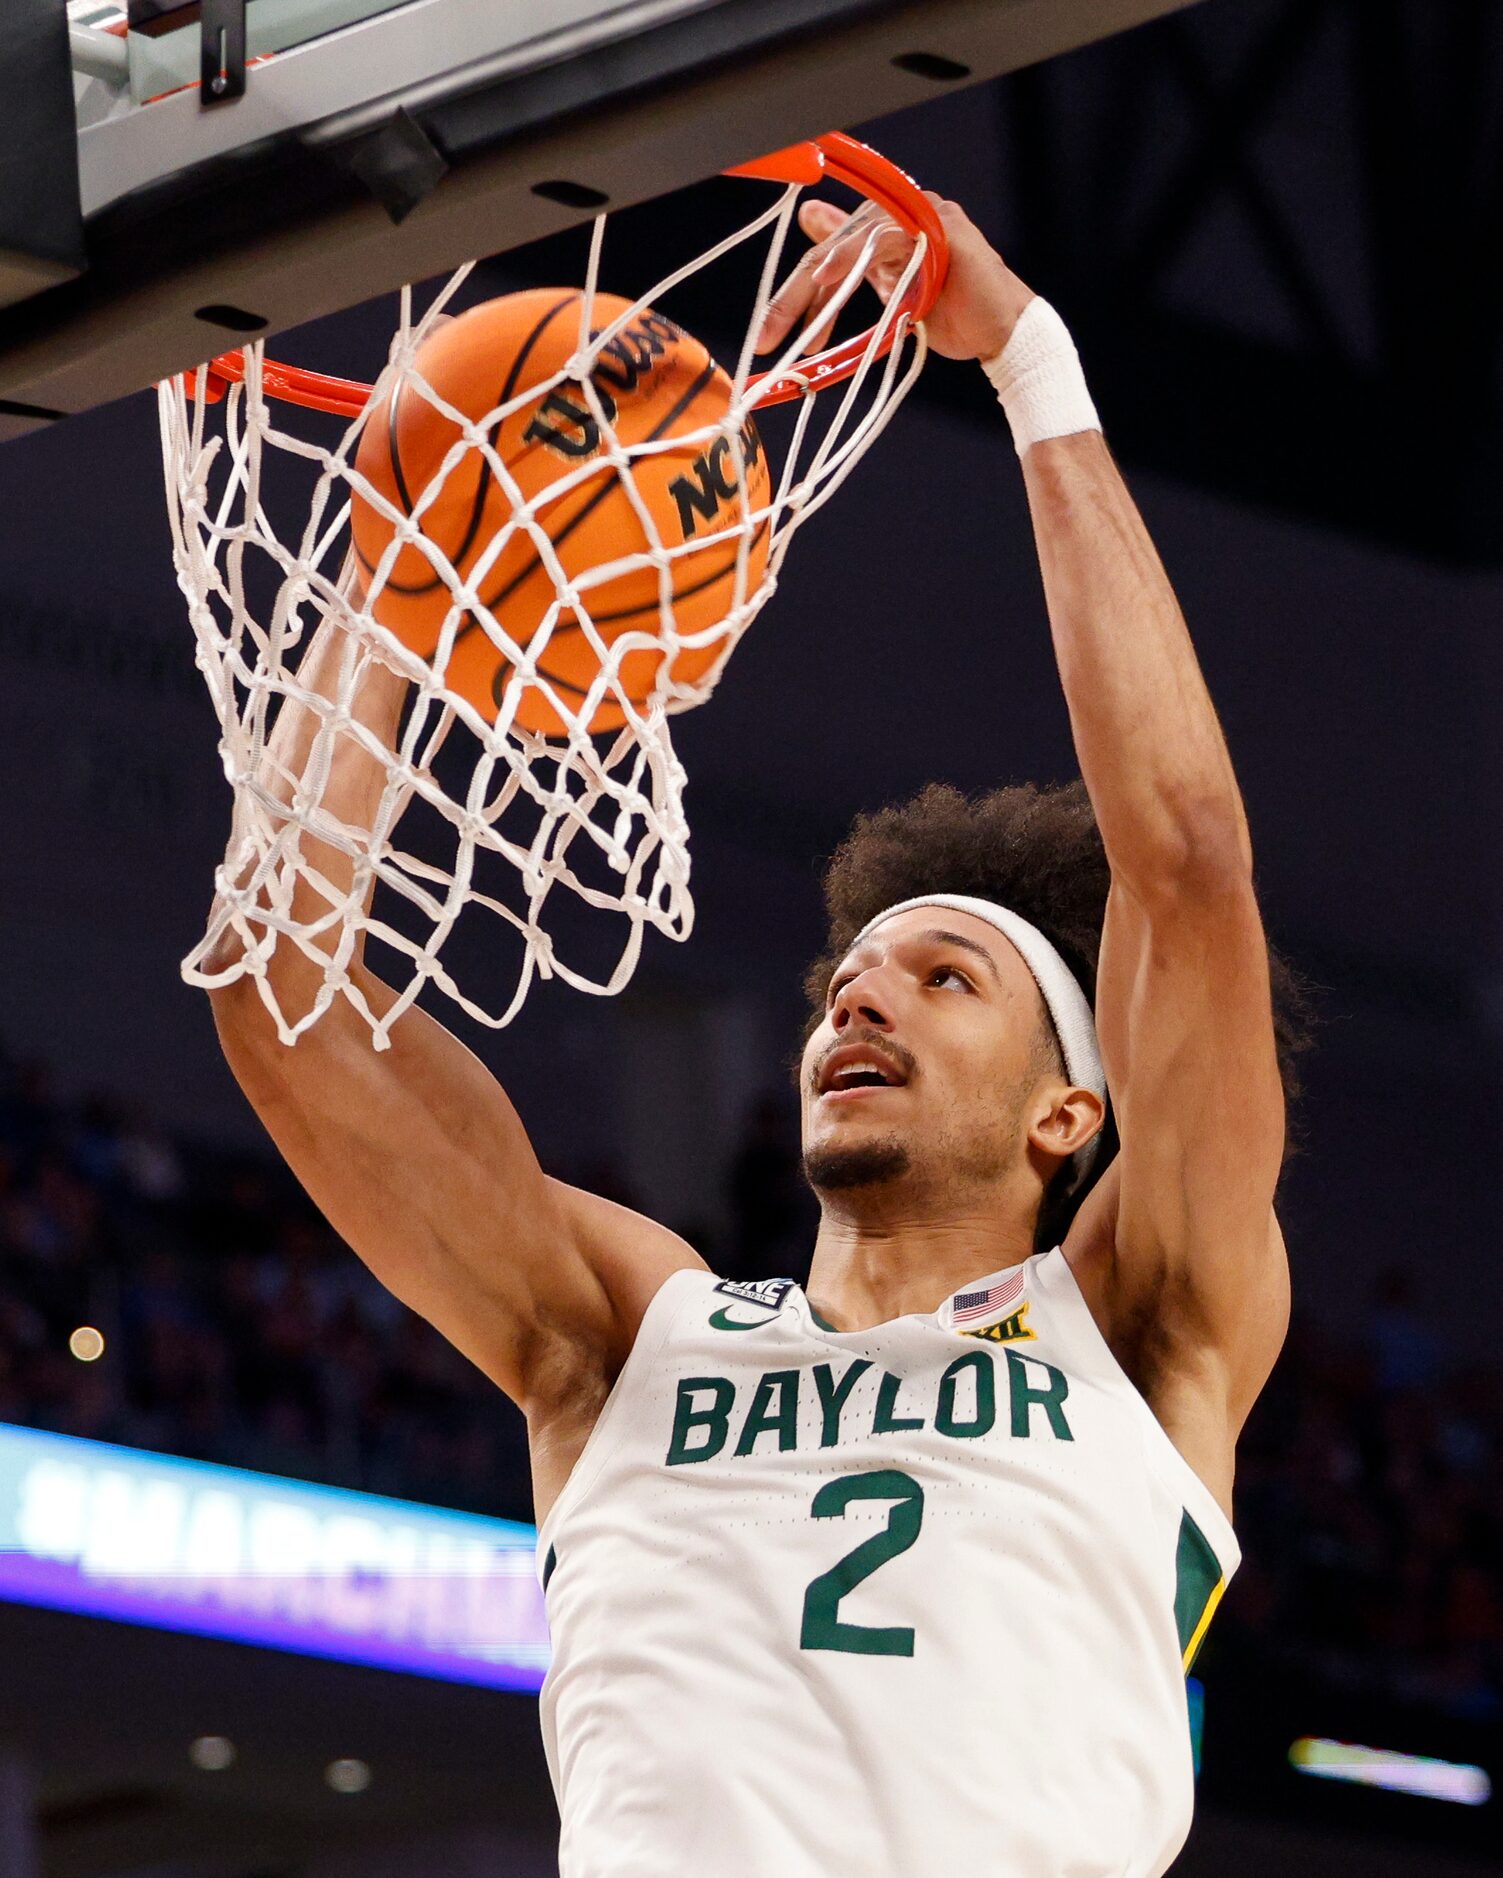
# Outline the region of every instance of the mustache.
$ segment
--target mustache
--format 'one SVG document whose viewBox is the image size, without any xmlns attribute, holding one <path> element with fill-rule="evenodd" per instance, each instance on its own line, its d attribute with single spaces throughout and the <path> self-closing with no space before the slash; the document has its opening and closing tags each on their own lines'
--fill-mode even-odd
<svg viewBox="0 0 1503 1878">
<path fill-rule="evenodd" d="M 899 1069 L 910 1082 L 918 1070 L 917 1059 L 904 1046 L 870 1029 L 847 1032 L 830 1045 L 810 1068 L 809 1083 L 811 1091 L 818 1086 L 825 1064 L 835 1051 L 855 1045 L 868 1047 Z"/>
</svg>

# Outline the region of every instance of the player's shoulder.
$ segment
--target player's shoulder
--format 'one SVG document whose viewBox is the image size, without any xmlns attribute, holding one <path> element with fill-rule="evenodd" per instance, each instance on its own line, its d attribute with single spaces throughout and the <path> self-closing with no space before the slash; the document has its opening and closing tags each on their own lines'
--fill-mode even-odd
<svg viewBox="0 0 1503 1878">
<path fill-rule="evenodd" d="M 644 1318 L 666 1283 L 681 1271 L 712 1278 L 702 1258 L 685 1239 L 629 1207 L 551 1178 L 548 1183 L 564 1226 L 607 1305 L 594 1321 L 609 1325 L 609 1332 L 595 1337 L 564 1329 L 540 1340 L 532 1372 L 527 1413 L 536 1507 L 540 1521 L 565 1485 L 640 1334 Z"/>
<path fill-rule="evenodd" d="M 629 1206 L 550 1178 L 549 1182 L 571 1237 L 611 1304 L 616 1358 L 624 1362 L 647 1310 L 666 1280 L 677 1271 L 688 1270 L 713 1277 L 701 1256 L 685 1238 Z"/>
</svg>

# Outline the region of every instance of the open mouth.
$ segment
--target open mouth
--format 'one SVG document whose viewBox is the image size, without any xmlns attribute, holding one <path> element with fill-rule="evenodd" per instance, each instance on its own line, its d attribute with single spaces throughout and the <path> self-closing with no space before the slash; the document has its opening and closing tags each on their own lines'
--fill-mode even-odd
<svg viewBox="0 0 1503 1878">
<path fill-rule="evenodd" d="M 849 1095 L 905 1085 L 907 1078 L 899 1068 L 877 1048 L 868 1044 L 855 1044 L 835 1049 L 825 1060 L 818 1073 L 815 1091 L 819 1097 Z"/>
</svg>

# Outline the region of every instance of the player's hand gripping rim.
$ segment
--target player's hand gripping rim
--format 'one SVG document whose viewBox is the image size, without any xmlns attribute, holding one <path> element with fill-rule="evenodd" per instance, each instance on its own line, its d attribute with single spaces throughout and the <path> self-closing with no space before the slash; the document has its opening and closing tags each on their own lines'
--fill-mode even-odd
<svg viewBox="0 0 1503 1878">
<path fill-rule="evenodd" d="M 780 344 L 797 325 L 815 321 L 841 287 L 869 239 L 876 236 L 863 276 L 886 303 L 895 289 L 912 254 L 915 240 L 877 205 L 868 201 L 849 214 L 828 202 L 812 198 L 801 203 L 797 217 L 802 232 L 814 243 L 771 299 L 756 341 L 761 354 Z M 1034 297 L 958 205 L 928 190 L 924 193 L 941 215 L 950 246 L 950 263 L 945 285 L 924 326 L 931 349 L 953 359 L 990 359 L 1003 349 L 1024 307 Z"/>
</svg>

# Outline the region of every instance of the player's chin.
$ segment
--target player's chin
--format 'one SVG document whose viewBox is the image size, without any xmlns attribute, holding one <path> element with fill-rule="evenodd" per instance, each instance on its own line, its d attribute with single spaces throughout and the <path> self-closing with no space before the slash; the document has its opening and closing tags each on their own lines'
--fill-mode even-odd
<svg viewBox="0 0 1503 1878">
<path fill-rule="evenodd" d="M 904 1178 L 912 1163 L 906 1141 L 890 1133 L 853 1138 L 842 1131 L 840 1137 L 817 1136 L 807 1144 L 804 1154 L 804 1174 L 813 1190 L 822 1194 L 882 1186 Z"/>
</svg>

